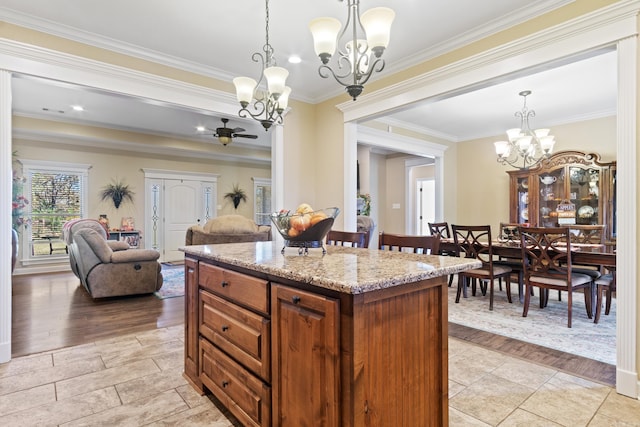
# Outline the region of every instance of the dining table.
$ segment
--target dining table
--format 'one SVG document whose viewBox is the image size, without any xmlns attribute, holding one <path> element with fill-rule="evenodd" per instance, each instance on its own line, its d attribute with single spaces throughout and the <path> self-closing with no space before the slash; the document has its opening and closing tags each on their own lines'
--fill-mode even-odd
<svg viewBox="0 0 640 427">
<path fill-rule="evenodd" d="M 572 265 L 587 266 L 596 267 L 600 269 L 604 268 L 611 272 L 615 284 L 616 266 L 616 252 L 611 246 L 600 244 L 571 243 L 571 257 Z M 492 242 L 492 252 L 494 256 L 509 259 L 522 259 L 522 252 L 520 240 L 514 239 L 494 239 Z M 441 238 L 440 245 L 440 251 L 448 251 L 456 254 L 457 248 L 453 238 Z M 597 296 L 594 288 L 593 296 L 593 300 L 596 304 L 596 308 L 595 319 L 597 323 L 602 302 Z M 520 294 L 522 303 L 522 288 Z"/>
</svg>

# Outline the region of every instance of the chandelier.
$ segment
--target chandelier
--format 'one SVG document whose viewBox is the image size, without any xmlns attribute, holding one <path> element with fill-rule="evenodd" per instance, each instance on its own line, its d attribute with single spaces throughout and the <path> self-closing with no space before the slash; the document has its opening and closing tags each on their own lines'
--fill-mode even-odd
<svg viewBox="0 0 640 427">
<path fill-rule="evenodd" d="M 538 164 L 542 160 L 549 157 L 555 143 L 554 136 L 549 135 L 550 129 L 541 129 L 531 130 L 529 123 L 529 119 L 535 116 L 535 111 L 527 109 L 526 98 L 532 92 L 527 90 L 519 93 L 524 99 L 523 107 L 521 111 L 516 111 L 515 116 L 520 118 L 521 123 L 521 127 L 507 130 L 508 141 L 499 141 L 494 143 L 497 156 L 497 161 L 501 164 L 506 164 L 521 169 L 527 169 Z M 521 162 L 522 166 L 517 165 Z"/>
<path fill-rule="evenodd" d="M 338 83 L 346 87 L 347 91 L 354 101 L 362 92 L 365 84 L 369 79 L 374 71 L 380 72 L 384 69 L 385 63 L 381 57 L 389 42 L 391 25 L 396 13 L 391 8 L 381 7 L 373 8 L 359 15 L 359 0 L 348 0 L 348 17 L 344 28 L 340 34 L 341 23 L 337 19 L 329 17 L 318 18 L 311 21 L 309 27 L 313 36 L 315 52 L 320 58 L 322 63 L 318 70 L 321 77 L 326 78 L 332 75 Z M 336 49 L 336 45 L 347 35 L 343 50 L 338 50 L 339 55 L 337 62 L 338 71 L 334 71 L 328 64 Z"/>
<path fill-rule="evenodd" d="M 237 99 L 241 106 L 238 115 L 244 118 L 249 116 L 261 123 L 266 131 L 275 123 L 283 124 L 282 114 L 287 107 L 291 89 L 285 85 L 289 73 L 285 68 L 277 66 L 273 49 L 269 42 L 269 0 L 265 0 L 266 10 L 265 28 L 266 36 L 266 42 L 263 48 L 263 53 L 255 52 L 252 56 L 252 61 L 261 63 L 261 72 L 258 81 L 248 77 L 237 77 L 233 79 L 236 90 Z M 266 90 L 258 85 L 266 80 Z M 252 104 L 251 111 L 247 108 Z"/>
</svg>

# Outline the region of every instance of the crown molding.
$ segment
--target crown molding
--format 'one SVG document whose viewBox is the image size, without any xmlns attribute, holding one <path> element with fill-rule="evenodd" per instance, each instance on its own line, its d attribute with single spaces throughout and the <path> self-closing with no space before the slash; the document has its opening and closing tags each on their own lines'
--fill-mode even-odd
<svg viewBox="0 0 640 427">
<path fill-rule="evenodd" d="M 566 56 L 574 55 L 576 51 L 601 48 L 605 39 L 609 45 L 627 37 L 636 36 L 636 20 L 640 4 L 640 0 L 626 0 L 550 28 L 545 29 L 524 38 L 516 40 L 418 76 L 361 96 L 356 103 L 349 101 L 338 104 L 337 108 L 343 112 L 345 121 L 353 121 L 368 117 L 380 117 L 399 107 L 425 99 L 449 96 L 455 93 L 462 93 L 487 84 L 488 80 L 507 76 L 533 66 L 554 61 Z M 577 50 L 576 46 L 585 47 Z"/>
<path fill-rule="evenodd" d="M 238 107 L 234 94 L 159 76 L 65 53 L 3 38 L 0 42 L 0 68 L 16 73 L 46 78 L 124 94 L 186 106 L 208 112 L 236 115 Z"/>
<path fill-rule="evenodd" d="M 92 137 L 83 135 L 82 136 L 65 134 L 61 135 L 50 132 L 13 128 L 13 139 L 19 139 L 75 146 L 88 147 L 112 150 L 158 155 L 174 158 L 178 157 L 187 158 L 207 159 L 224 162 L 253 164 L 262 166 L 271 164 L 271 158 L 270 153 L 267 157 L 259 158 L 252 155 L 223 153 L 219 151 L 199 151 L 170 147 L 155 146 L 128 141 L 117 140 L 113 139 Z"/>
</svg>

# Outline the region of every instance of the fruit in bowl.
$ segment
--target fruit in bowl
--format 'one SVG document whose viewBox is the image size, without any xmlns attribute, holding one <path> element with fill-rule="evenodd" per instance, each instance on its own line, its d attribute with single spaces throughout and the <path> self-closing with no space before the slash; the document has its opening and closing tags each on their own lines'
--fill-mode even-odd
<svg viewBox="0 0 640 427">
<path fill-rule="evenodd" d="M 334 207 L 318 210 L 314 210 L 309 204 L 303 203 L 297 207 L 294 213 L 290 211 L 284 210 L 272 214 L 271 218 L 276 228 L 285 240 L 298 241 L 306 241 L 310 242 L 322 240 L 331 228 L 335 218 L 339 213 L 339 209 Z"/>
</svg>

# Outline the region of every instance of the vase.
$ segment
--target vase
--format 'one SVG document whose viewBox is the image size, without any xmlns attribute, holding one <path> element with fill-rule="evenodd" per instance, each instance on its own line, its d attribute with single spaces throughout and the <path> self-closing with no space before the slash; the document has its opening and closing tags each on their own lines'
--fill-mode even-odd
<svg viewBox="0 0 640 427">
<path fill-rule="evenodd" d="M 18 252 L 18 234 L 16 230 L 12 228 L 12 252 L 11 271 L 13 272 L 17 260 Z"/>
</svg>

